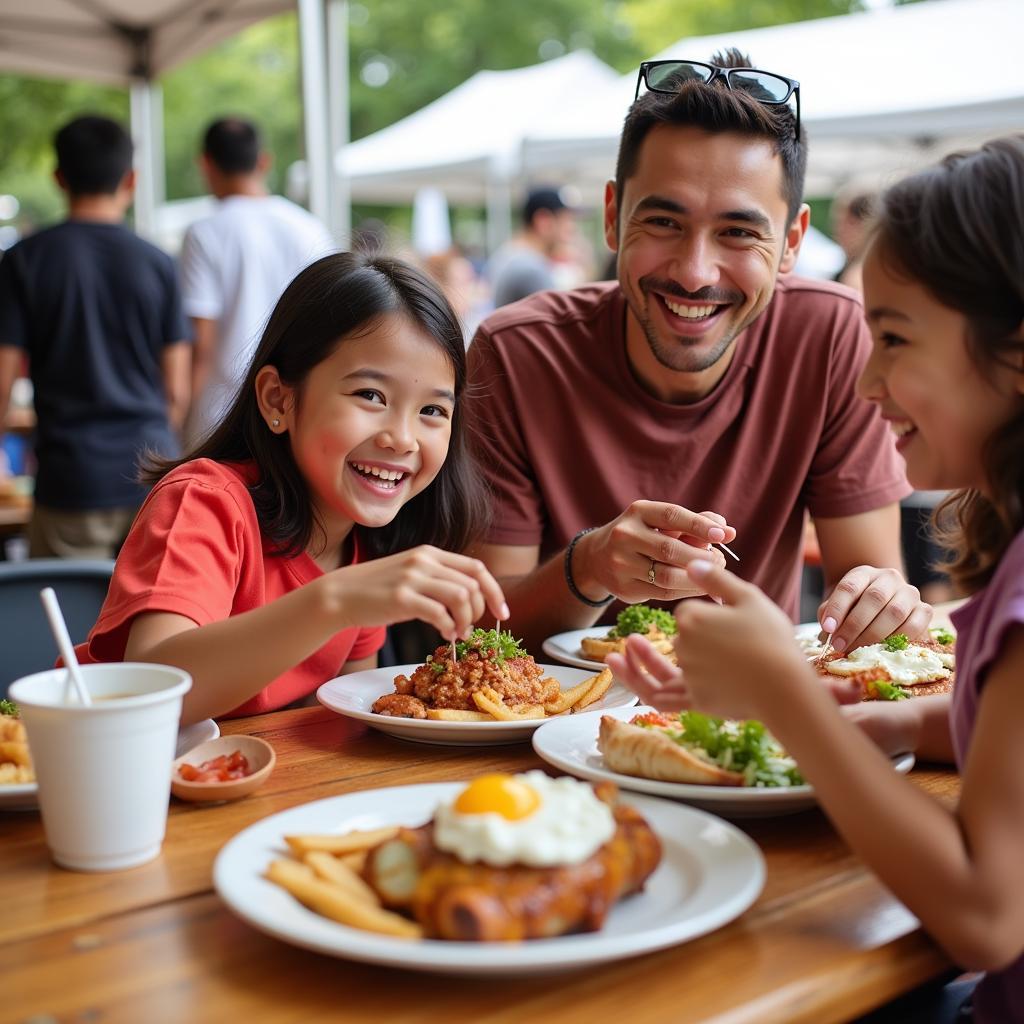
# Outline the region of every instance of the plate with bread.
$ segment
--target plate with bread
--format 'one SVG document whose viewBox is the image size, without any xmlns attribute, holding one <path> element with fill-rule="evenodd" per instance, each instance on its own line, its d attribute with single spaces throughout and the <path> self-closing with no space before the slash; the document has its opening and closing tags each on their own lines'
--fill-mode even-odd
<svg viewBox="0 0 1024 1024">
<path fill-rule="evenodd" d="M 533 736 L 533 748 L 550 765 L 586 780 L 613 782 L 622 788 L 681 801 L 729 817 L 765 817 L 799 812 L 817 805 L 813 788 L 803 780 L 798 767 L 760 723 L 723 720 L 690 712 L 667 716 L 649 707 L 641 706 L 546 723 Z M 909 753 L 892 758 L 895 772 L 906 773 L 914 766 L 914 756 Z"/>
<path fill-rule="evenodd" d="M 677 630 L 674 618 L 670 611 L 642 604 L 628 606 L 620 611 L 614 626 L 594 626 L 583 629 L 568 631 L 551 636 L 542 643 L 542 650 L 547 656 L 566 664 L 584 668 L 601 668 L 608 653 L 623 653 L 627 636 L 634 634 L 645 635 L 657 649 L 674 661 L 672 640 Z"/>
<path fill-rule="evenodd" d="M 347 959 L 443 974 L 533 976 L 626 958 L 676 945 L 717 928 L 739 915 L 756 899 L 764 884 L 764 860 L 756 845 L 736 827 L 699 810 L 569 778 L 553 778 L 538 770 L 513 775 L 493 773 L 460 782 L 398 786 L 321 799 L 273 815 L 240 832 L 222 849 L 214 865 L 214 886 L 231 910 L 259 930 L 296 946 Z"/>
<path fill-rule="evenodd" d="M 601 666 L 595 673 L 562 665 L 539 665 L 506 630 L 475 629 L 466 640 L 436 648 L 421 664 L 380 668 L 338 677 L 319 687 L 316 699 L 339 714 L 362 721 L 381 731 L 407 740 L 448 745 L 500 744 L 527 741 L 534 730 L 552 717 L 637 704 L 637 697 L 612 679 L 611 671 Z"/>
</svg>

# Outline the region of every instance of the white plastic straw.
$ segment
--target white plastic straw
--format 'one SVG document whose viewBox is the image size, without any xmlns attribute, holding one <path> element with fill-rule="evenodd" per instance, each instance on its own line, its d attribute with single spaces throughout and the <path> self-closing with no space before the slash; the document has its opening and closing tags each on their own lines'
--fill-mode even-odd
<svg viewBox="0 0 1024 1024">
<path fill-rule="evenodd" d="M 92 702 L 80 672 L 79 664 L 75 655 L 72 643 L 54 589 L 47 587 L 39 593 L 59 650 L 67 667 L 80 703 L 88 707 Z"/>
</svg>

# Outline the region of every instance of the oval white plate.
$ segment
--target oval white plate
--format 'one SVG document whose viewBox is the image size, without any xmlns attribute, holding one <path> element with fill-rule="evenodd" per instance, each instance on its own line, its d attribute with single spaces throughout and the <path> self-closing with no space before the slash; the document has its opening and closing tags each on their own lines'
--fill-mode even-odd
<svg viewBox="0 0 1024 1024">
<path fill-rule="evenodd" d="M 600 716 L 587 714 L 548 721 L 533 735 L 533 746 L 541 758 L 559 769 L 588 780 L 613 782 L 622 788 L 674 799 L 730 817 L 765 817 L 794 813 L 816 806 L 813 787 L 806 785 L 781 788 L 729 787 L 676 783 L 628 776 L 606 769 L 597 744 Z M 626 720 L 653 709 L 639 706 L 605 712 L 614 717 Z M 893 759 L 894 770 L 903 774 L 909 772 L 915 761 L 913 754 L 907 753 Z"/>
<path fill-rule="evenodd" d="M 214 885 L 222 899 L 239 916 L 259 930 L 297 946 L 348 959 L 445 974 L 535 975 L 620 959 L 676 945 L 718 928 L 739 915 L 756 899 L 764 884 L 764 860 L 757 846 L 739 829 L 706 813 L 677 804 L 629 794 L 625 799 L 643 813 L 663 842 L 663 860 L 642 891 L 616 904 L 600 932 L 515 943 L 470 943 L 429 940 L 412 942 L 349 928 L 309 911 L 288 893 L 261 877 L 271 859 L 284 855 L 284 834 L 338 832 L 397 824 L 416 826 L 429 819 L 438 801 L 452 799 L 465 783 L 448 783 L 385 788 L 319 800 L 270 816 L 242 831 L 221 850 L 214 865 Z"/>
<path fill-rule="evenodd" d="M 583 637 L 599 636 L 610 627 L 597 625 L 588 628 L 568 631 L 551 636 L 542 643 L 542 650 L 547 656 L 568 665 L 599 670 L 604 667 L 603 663 L 583 657 L 580 644 Z M 795 639 L 811 654 L 821 650 L 821 646 L 815 640 L 820 631 L 820 626 L 816 623 L 803 623 L 794 627 Z"/>
<path fill-rule="evenodd" d="M 400 674 L 411 675 L 418 665 L 405 665 L 380 668 L 339 677 L 324 684 L 317 690 L 317 699 L 324 705 L 342 715 L 363 721 L 382 732 L 408 740 L 445 745 L 507 744 L 528 740 L 533 732 L 548 719 L 539 719 L 520 722 L 453 722 L 400 718 L 380 715 L 372 712 L 372 705 L 381 695 L 394 692 L 394 678 Z M 604 698 L 587 709 L 599 711 L 633 706 L 639 699 L 620 685 L 613 684 Z M 563 666 L 540 665 L 546 676 L 553 676 L 564 689 L 574 686 L 594 674 Z"/>
<path fill-rule="evenodd" d="M 37 782 L 10 785 L 0 785 L 0 810 L 20 810 L 35 809 L 37 805 Z M 207 719 L 191 725 L 184 727 L 178 733 L 175 758 L 179 757 L 200 743 L 218 737 L 220 733 L 219 727 L 213 719 Z"/>
<path fill-rule="evenodd" d="M 564 664 L 598 671 L 604 667 L 604 663 L 586 658 L 582 654 L 580 644 L 582 638 L 600 636 L 612 627 L 606 624 L 593 626 L 586 629 L 573 630 L 554 635 L 543 641 L 542 648 L 544 654 Z"/>
</svg>

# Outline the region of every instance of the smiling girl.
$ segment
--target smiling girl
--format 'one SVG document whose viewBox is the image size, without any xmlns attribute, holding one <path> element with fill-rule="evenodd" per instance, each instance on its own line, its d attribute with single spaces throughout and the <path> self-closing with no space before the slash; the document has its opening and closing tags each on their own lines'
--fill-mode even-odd
<svg viewBox="0 0 1024 1024">
<path fill-rule="evenodd" d="M 1024 742 L 1024 164 L 1024 135 L 991 142 L 978 151 L 949 157 L 939 166 L 898 184 L 886 194 L 864 268 L 865 308 L 875 344 L 858 388 L 894 426 L 910 480 L 919 489 L 956 489 L 941 515 L 952 556 L 950 576 L 971 599 L 951 615 L 958 632 L 956 685 L 951 695 L 910 699 L 893 705 L 860 704 L 841 711 L 790 642 L 789 620 L 758 589 L 709 564 L 690 563 L 689 570 L 723 605 L 688 601 L 678 610 L 677 670 L 637 638 L 614 669 L 646 699 L 663 709 L 691 706 L 726 717 L 762 719 L 798 762 L 837 829 L 959 964 L 988 972 L 959 1018 L 991 1024 L 1024 1021 L 1024 774 L 1019 765 Z M 941 805 L 908 780 L 894 775 L 886 754 L 911 749 L 927 760 L 955 760 L 962 774 L 962 794 L 955 809 Z M 736 637 L 744 637 L 744 658 L 736 659 Z"/>
<path fill-rule="evenodd" d="M 373 667 L 388 624 L 418 617 L 449 638 L 463 636 L 487 608 L 496 619 L 509 617 L 501 589 L 482 563 L 458 554 L 476 532 L 483 509 L 477 479 L 465 449 L 460 403 L 465 381 L 464 344 L 456 316 L 432 281 L 400 261 L 341 253 L 325 257 L 302 272 L 285 291 L 272 314 L 237 398 L 224 420 L 187 460 L 154 464 L 147 475 L 154 485 L 117 560 L 111 587 L 98 621 L 78 653 L 82 662 L 130 660 L 171 664 L 191 672 L 194 686 L 184 700 L 183 721 L 272 710 L 304 697 L 335 675 Z"/>
</svg>

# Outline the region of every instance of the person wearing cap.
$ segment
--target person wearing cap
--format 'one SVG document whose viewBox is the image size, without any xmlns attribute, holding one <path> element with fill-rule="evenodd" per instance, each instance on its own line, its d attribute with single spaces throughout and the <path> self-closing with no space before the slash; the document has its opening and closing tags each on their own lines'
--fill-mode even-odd
<svg viewBox="0 0 1024 1024">
<path fill-rule="evenodd" d="M 872 345 L 859 294 L 832 282 L 802 279 L 791 273 L 810 218 L 803 191 L 807 147 L 799 122 L 799 82 L 752 66 L 747 56 L 731 50 L 709 61 L 658 61 L 641 64 L 636 100 L 624 120 L 615 179 L 605 187 L 605 238 L 617 255 L 617 280 L 532 296 L 485 319 L 470 346 L 468 405 L 478 456 L 492 490 L 492 524 L 475 552 L 502 581 L 512 613 L 508 626 L 534 650 L 550 635 L 610 620 L 622 603 L 672 603 L 703 593 L 686 571 L 695 557 L 723 563 L 722 542 L 740 557 L 729 568 L 761 588 L 793 618 L 798 616 L 805 516 L 816 521 L 827 591 L 818 619 L 839 651 L 899 632 L 920 636 L 932 612 L 902 575 L 898 501 L 910 491 L 892 433 L 875 408 L 855 395 L 855 383 Z"/>
<path fill-rule="evenodd" d="M 494 307 L 504 306 L 539 291 L 556 288 L 557 280 L 551 256 L 561 248 L 572 244 L 577 229 L 576 214 L 557 189 L 546 187 L 531 190 L 524 205 L 522 229 L 508 242 L 498 249 L 488 265 L 487 275 L 491 282 Z"/>
</svg>

